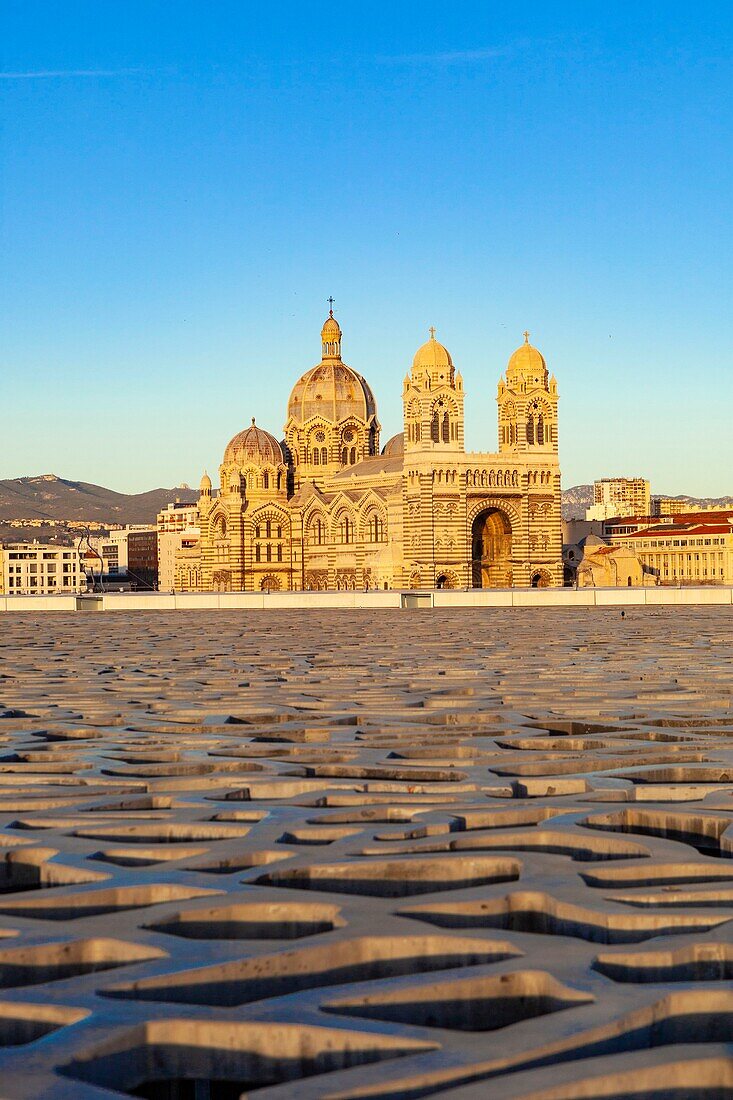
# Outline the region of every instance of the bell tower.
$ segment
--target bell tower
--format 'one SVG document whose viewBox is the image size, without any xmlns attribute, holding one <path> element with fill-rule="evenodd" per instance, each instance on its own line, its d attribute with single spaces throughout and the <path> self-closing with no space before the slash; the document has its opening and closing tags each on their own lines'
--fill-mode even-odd
<svg viewBox="0 0 733 1100">
<path fill-rule="evenodd" d="M 499 381 L 497 395 L 499 430 L 499 453 L 516 453 L 542 455 L 558 454 L 558 431 L 557 420 L 558 398 L 557 383 L 554 375 L 550 376 L 544 356 L 529 341 L 529 332 L 524 332 L 524 342 L 510 357 L 505 374 Z"/>
<path fill-rule="evenodd" d="M 431 327 L 429 340 L 420 347 L 414 357 L 411 373 L 405 377 L 403 387 L 403 409 L 405 453 L 424 450 L 464 451 L 464 397 L 462 376 L 455 369 L 450 355 L 446 348 L 435 339 L 435 329 Z"/>
</svg>

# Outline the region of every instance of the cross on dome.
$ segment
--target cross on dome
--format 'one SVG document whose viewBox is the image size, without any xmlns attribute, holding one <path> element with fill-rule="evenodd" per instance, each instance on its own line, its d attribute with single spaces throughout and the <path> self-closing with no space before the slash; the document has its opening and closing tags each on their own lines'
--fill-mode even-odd
<svg viewBox="0 0 733 1100">
<path fill-rule="evenodd" d="M 430 336 L 430 337 L 433 341 L 435 338 L 436 329 L 435 326 L 430 326 L 429 330 Z"/>
<path fill-rule="evenodd" d="M 529 331 L 525 330 L 523 334 L 525 342 L 525 345 L 529 345 L 529 339 L 530 335 Z"/>
</svg>

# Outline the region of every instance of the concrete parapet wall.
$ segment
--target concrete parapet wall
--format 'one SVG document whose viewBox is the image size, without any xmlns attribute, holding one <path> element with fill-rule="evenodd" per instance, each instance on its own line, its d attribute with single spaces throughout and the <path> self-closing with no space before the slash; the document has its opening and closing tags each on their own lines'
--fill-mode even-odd
<svg viewBox="0 0 733 1100">
<path fill-rule="evenodd" d="M 73 594 L 55 596 L 37 595 L 24 595 L 0 596 L 0 611 L 30 612 L 49 611 L 64 611 L 68 612 L 77 610 L 78 597 Z"/>
<path fill-rule="evenodd" d="M 609 607 L 683 605 L 733 605 L 733 587 L 592 588 L 496 589 L 386 591 L 235 593 L 110 593 L 97 595 L 23 596 L 0 596 L 0 612 L 35 612 L 207 610 L 368 609 L 491 607 L 537 608 L 542 607 Z"/>
</svg>

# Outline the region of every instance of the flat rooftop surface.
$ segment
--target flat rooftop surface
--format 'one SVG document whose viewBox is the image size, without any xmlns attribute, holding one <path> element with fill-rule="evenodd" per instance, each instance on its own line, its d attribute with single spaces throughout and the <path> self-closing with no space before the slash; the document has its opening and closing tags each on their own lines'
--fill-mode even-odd
<svg viewBox="0 0 733 1100">
<path fill-rule="evenodd" d="M 0 1096 L 22 1100 L 88 1100 L 127 1096 L 164 1100 L 327 1098 L 449 1096 L 453 1098 L 720 1097 L 733 1095 L 733 614 L 730 607 L 615 608 L 93 613 L 5 617 L 0 642 Z"/>
</svg>

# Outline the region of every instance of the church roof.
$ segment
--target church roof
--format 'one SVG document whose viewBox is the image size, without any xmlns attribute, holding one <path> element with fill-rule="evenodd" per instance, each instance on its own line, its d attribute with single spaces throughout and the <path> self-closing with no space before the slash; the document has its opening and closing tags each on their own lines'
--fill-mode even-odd
<svg viewBox="0 0 733 1100">
<path fill-rule="evenodd" d="M 376 413 L 376 402 L 370 387 L 364 378 L 340 360 L 329 360 L 321 363 L 307 371 L 296 383 L 291 393 L 288 405 L 288 417 L 302 424 L 314 417 L 319 417 L 328 422 L 337 423 L 352 416 L 361 421 L 366 421 Z"/>
<path fill-rule="evenodd" d="M 404 432 L 399 432 L 388 440 L 382 450 L 382 456 L 389 457 L 393 457 L 404 454 Z"/>
<path fill-rule="evenodd" d="M 401 454 L 390 456 L 383 454 L 365 459 L 351 466 L 345 467 L 333 475 L 333 480 L 348 480 L 355 476 L 370 477 L 381 473 L 390 474 L 400 474 L 403 467 L 403 458 Z"/>
<path fill-rule="evenodd" d="M 453 366 L 452 359 L 447 349 L 435 339 L 435 330 L 431 329 L 430 339 L 418 348 L 413 359 L 413 369 L 426 369 L 433 371 L 443 368 L 450 370 Z"/>
<path fill-rule="evenodd" d="M 525 341 L 511 356 L 508 362 L 506 373 L 507 382 L 510 386 L 513 380 L 522 379 L 534 381 L 538 384 L 546 385 L 548 373 L 546 361 L 540 351 L 529 342 L 529 333 L 525 332 Z"/>
<path fill-rule="evenodd" d="M 322 361 L 303 374 L 293 387 L 288 404 L 288 418 L 301 425 L 316 417 L 334 425 L 352 417 L 364 423 L 376 414 L 376 403 L 372 390 L 364 378 L 341 359 L 341 330 L 331 311 L 322 328 Z"/>
<path fill-rule="evenodd" d="M 243 466 L 253 463 L 260 465 L 272 465 L 276 466 L 284 462 L 283 454 L 279 443 L 276 438 L 266 431 L 256 426 L 254 417 L 251 426 L 240 432 L 232 438 L 226 448 L 223 461 L 225 465 L 233 464 Z"/>
</svg>

